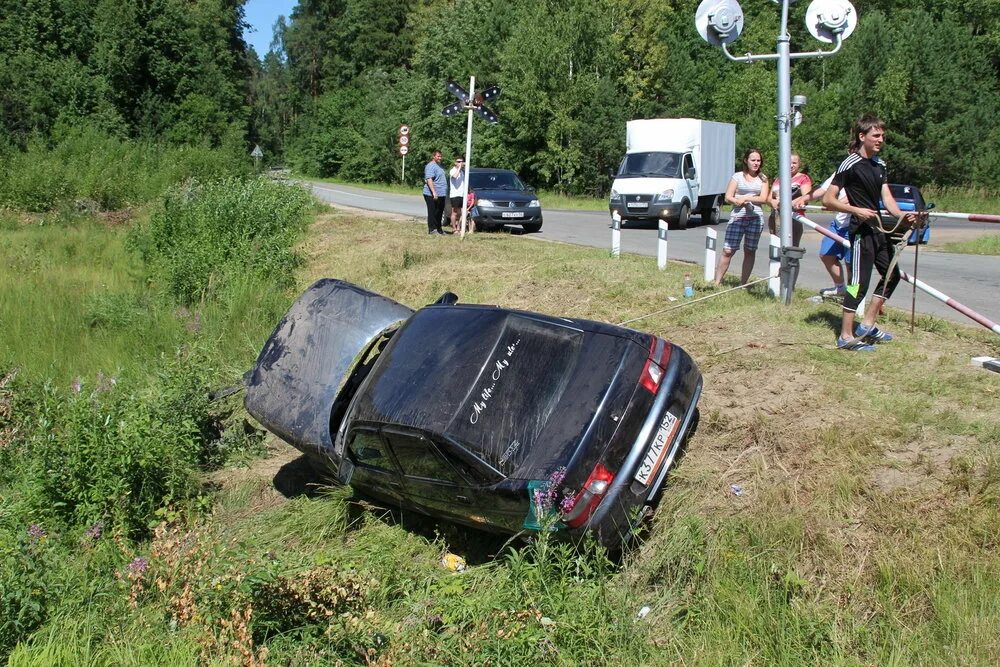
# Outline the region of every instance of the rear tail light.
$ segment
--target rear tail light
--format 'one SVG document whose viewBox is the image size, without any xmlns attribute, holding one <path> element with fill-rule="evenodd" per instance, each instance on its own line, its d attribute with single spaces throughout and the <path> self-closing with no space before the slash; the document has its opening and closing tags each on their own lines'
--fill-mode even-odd
<svg viewBox="0 0 1000 667">
<path fill-rule="evenodd" d="M 572 499 L 570 508 L 563 517 L 562 521 L 570 528 L 578 528 L 588 520 L 603 499 L 615 475 L 603 465 L 599 463 L 593 470 L 580 491 Z"/>
<path fill-rule="evenodd" d="M 640 377 L 639 384 L 651 393 L 655 394 L 658 389 L 666 367 L 669 362 L 672 345 L 659 337 L 654 337 L 651 343 L 649 356 L 642 370 Z"/>
</svg>

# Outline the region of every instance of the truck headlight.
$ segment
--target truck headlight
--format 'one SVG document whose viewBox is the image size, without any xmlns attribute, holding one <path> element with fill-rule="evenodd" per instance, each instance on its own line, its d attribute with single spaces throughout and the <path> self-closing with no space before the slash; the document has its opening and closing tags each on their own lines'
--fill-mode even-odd
<svg viewBox="0 0 1000 667">
<path fill-rule="evenodd" d="M 540 204 L 539 200 L 535 199 L 534 199 L 529 202 L 528 207 L 531 208 L 539 208 Z"/>
<path fill-rule="evenodd" d="M 668 202 L 672 200 L 674 193 L 674 189 L 667 189 L 656 195 L 655 201 L 660 202 Z"/>
<path fill-rule="evenodd" d="M 610 196 L 610 202 L 619 202 L 623 199 L 620 193 L 613 189 L 612 188 Z"/>
<path fill-rule="evenodd" d="M 482 199 L 477 199 L 476 203 L 480 208 L 485 207 L 490 208 L 494 207 L 494 203 L 490 200 Z"/>
</svg>

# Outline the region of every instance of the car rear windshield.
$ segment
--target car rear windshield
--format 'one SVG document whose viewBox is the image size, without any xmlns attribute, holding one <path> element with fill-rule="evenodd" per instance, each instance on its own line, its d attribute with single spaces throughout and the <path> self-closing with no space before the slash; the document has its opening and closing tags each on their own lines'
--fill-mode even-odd
<svg viewBox="0 0 1000 667">
<path fill-rule="evenodd" d="M 672 152 L 640 152 L 626 155 L 622 161 L 617 177 L 646 177 L 681 178 L 681 154 Z"/>
<path fill-rule="evenodd" d="M 491 172 L 481 173 L 472 172 L 470 180 L 470 185 L 473 190 L 480 189 L 490 189 L 524 191 L 528 189 L 518 176 L 512 172 Z"/>
</svg>

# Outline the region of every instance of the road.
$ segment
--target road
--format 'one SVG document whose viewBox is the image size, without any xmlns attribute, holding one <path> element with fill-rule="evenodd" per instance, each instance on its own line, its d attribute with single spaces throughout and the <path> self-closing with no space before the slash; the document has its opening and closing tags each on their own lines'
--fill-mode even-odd
<svg viewBox="0 0 1000 667">
<path fill-rule="evenodd" d="M 994 321 L 1000 321 L 1000 257 L 946 253 L 930 248 L 920 252 L 918 278 Z M 543 231 L 526 236 L 540 240 L 554 240 L 581 245 L 611 249 L 610 216 L 605 212 L 545 209 Z M 381 192 L 337 184 L 302 182 L 310 187 L 318 198 L 331 204 L 410 216 L 423 220 L 427 214 L 421 196 Z M 705 227 L 699 225 L 685 230 L 670 230 L 669 235 L 669 258 L 704 265 Z M 829 276 L 816 257 L 821 235 L 807 229 L 802 244 L 809 250 L 801 266 L 798 287 L 815 290 L 831 285 Z M 949 220 L 933 221 L 932 243 L 937 236 L 1000 234 L 1000 225 Z M 657 230 L 627 227 L 622 233 L 622 251 L 656 257 Z M 948 306 L 918 291 L 917 311 L 950 320 L 979 326 Z M 896 307 L 909 310 L 911 286 L 901 283 L 892 302 Z M 767 249 L 763 243 L 757 254 L 757 275 L 766 273 Z M 913 251 L 909 248 L 899 263 L 902 269 L 912 275 Z M 808 217 L 815 222 L 827 225 L 831 216 L 813 211 Z M 724 221 L 716 225 L 720 250 L 725 227 Z M 738 273 L 741 259 L 738 253 L 732 265 Z M 699 269 L 696 275 L 701 276 L 704 269 Z"/>
</svg>

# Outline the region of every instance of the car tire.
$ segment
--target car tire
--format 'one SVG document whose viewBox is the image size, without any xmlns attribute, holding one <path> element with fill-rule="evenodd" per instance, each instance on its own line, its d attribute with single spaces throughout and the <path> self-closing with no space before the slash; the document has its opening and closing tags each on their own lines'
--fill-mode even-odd
<svg viewBox="0 0 1000 667">
<path fill-rule="evenodd" d="M 690 215 L 690 206 L 685 202 L 681 207 L 676 221 L 674 227 L 679 230 L 685 230 L 688 226 Z"/>
<path fill-rule="evenodd" d="M 542 227 L 542 223 L 540 222 L 538 223 L 525 223 L 521 225 L 524 232 L 527 233 L 536 233 L 540 231 Z"/>
</svg>

